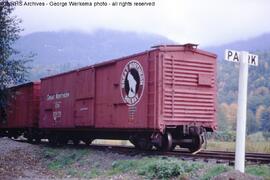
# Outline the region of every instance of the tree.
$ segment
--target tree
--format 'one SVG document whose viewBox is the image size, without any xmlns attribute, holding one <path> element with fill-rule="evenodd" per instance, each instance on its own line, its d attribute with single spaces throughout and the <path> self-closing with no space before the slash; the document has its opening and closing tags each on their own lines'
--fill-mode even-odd
<svg viewBox="0 0 270 180">
<path fill-rule="evenodd" d="M 251 110 L 247 110 L 247 125 L 246 123 L 247 127 L 247 134 L 249 134 L 254 133 L 258 131 L 258 124 L 257 124 L 255 116 Z"/>
<path fill-rule="evenodd" d="M 229 129 L 228 126 L 228 122 L 227 115 L 226 115 L 228 112 L 228 105 L 225 103 L 224 103 L 218 106 L 218 124 L 219 130 L 224 131 L 224 130 L 228 130 Z"/>
<path fill-rule="evenodd" d="M 266 132 L 270 132 L 270 106 L 269 108 L 263 111 L 261 118 L 262 130 Z"/>
<path fill-rule="evenodd" d="M 262 128 L 263 134 L 266 139 L 270 138 L 270 106 L 269 108 L 264 110 L 262 114 L 261 121 Z"/>
<path fill-rule="evenodd" d="M 265 110 L 265 106 L 261 105 L 256 109 L 255 119 L 256 117 L 256 122 L 259 128 L 261 125 L 261 120 L 262 114 Z"/>
<path fill-rule="evenodd" d="M 28 69 L 26 65 L 27 62 L 30 61 L 30 56 L 28 57 L 22 56 L 18 51 L 13 48 L 15 41 L 19 39 L 19 35 L 22 30 L 20 26 L 21 20 L 15 16 L 12 15 L 14 8 L 8 0 L 0 1 L 0 115 L 4 116 L 5 112 L 4 110 L 7 106 L 7 104 L 10 92 L 9 93 L 8 87 L 26 81 L 26 76 Z"/>
<path fill-rule="evenodd" d="M 237 113 L 237 111 L 238 105 L 236 103 L 232 103 L 231 105 L 230 103 L 228 117 L 229 123 L 231 127 L 232 130 L 236 130 Z"/>
</svg>

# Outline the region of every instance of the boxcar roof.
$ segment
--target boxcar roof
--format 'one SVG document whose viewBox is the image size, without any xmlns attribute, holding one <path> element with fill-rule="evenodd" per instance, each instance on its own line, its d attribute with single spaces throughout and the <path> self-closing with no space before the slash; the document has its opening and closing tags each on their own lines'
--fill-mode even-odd
<svg viewBox="0 0 270 180">
<path fill-rule="evenodd" d="M 10 87 L 10 89 L 15 89 L 28 86 L 35 85 L 36 84 L 40 84 L 40 81 L 36 81 L 32 82 L 28 82 L 26 83 L 13 86 Z"/>
<path fill-rule="evenodd" d="M 189 44 L 177 45 L 159 45 L 150 47 L 152 48 L 152 49 L 126 56 L 110 60 L 105 61 L 95 64 L 83 67 L 65 72 L 54 75 L 41 78 L 41 80 L 43 80 L 59 76 L 85 70 L 96 67 L 105 66 L 112 64 L 125 59 L 134 57 L 149 53 L 155 51 L 169 52 L 170 51 L 190 51 L 195 52 L 199 54 L 216 58 L 217 56 L 216 54 L 208 52 L 203 50 L 197 49 L 198 44 L 197 44 L 187 43 Z"/>
</svg>

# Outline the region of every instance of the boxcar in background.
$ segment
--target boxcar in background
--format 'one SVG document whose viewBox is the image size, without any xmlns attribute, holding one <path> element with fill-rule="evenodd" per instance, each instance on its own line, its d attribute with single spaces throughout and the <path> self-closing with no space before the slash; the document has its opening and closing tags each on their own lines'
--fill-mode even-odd
<svg viewBox="0 0 270 180">
<path fill-rule="evenodd" d="M 200 50 L 193 43 L 185 45 L 167 45 L 157 46 L 150 50 L 123 58 L 113 60 L 72 71 L 41 79 L 41 103 L 39 128 L 46 130 L 45 136 L 51 143 L 65 143 L 70 139 L 77 143 L 81 140 L 88 143 L 97 138 L 118 139 L 128 139 L 137 147 L 148 150 L 154 146 L 159 149 L 172 149 L 177 145 L 188 148 L 192 151 L 198 150 L 204 141 L 203 132 L 212 131 L 216 128 L 216 55 Z"/>
<path fill-rule="evenodd" d="M 40 140 L 38 137 L 39 132 L 38 127 L 39 118 L 40 86 L 40 82 L 33 82 L 21 85 L 10 88 L 11 95 L 8 106 L 6 110 L 0 114 L 1 118 L 0 125 L 0 130 L 2 135 L 7 135 L 7 136 L 16 138 L 21 135 L 24 135 L 30 141 L 35 141 L 36 139 Z"/>
</svg>

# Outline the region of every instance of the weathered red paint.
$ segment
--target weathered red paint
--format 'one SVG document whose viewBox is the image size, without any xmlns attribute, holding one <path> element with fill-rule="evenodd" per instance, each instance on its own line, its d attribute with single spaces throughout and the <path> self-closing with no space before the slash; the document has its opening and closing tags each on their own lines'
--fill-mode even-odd
<svg viewBox="0 0 270 180">
<path fill-rule="evenodd" d="M 0 128 L 36 128 L 38 127 L 39 115 L 39 110 L 40 88 L 40 82 L 32 82 L 30 83 L 29 83 L 17 86 L 11 88 L 12 96 L 7 111 L 7 120 L 5 121 L 2 120 L 0 123 Z"/>
<path fill-rule="evenodd" d="M 92 128 L 115 129 L 123 130 L 130 129 L 144 129 L 164 131 L 165 127 L 181 125 L 193 125 L 207 127 L 215 130 L 216 124 L 216 55 L 198 49 L 193 45 L 189 44 L 187 45 L 158 46 L 149 51 L 87 67 L 61 74 L 41 79 L 41 97 L 40 128 Z"/>
</svg>

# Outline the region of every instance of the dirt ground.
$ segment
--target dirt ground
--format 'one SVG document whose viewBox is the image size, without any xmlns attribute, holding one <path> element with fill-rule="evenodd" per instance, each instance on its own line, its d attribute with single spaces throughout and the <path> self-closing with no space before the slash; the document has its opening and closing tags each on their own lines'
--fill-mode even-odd
<svg viewBox="0 0 270 180">
<path fill-rule="evenodd" d="M 40 154 L 47 147 L 43 145 L 35 145 L 17 141 L 6 138 L 0 138 L 0 180 L 23 179 L 38 179 L 36 180 L 45 179 L 84 179 L 78 175 L 78 178 L 71 176 L 62 170 L 57 171 L 53 171 L 48 168 L 48 164 L 50 161 L 50 157 L 44 157 L 44 154 Z M 101 169 L 107 170 L 106 169 L 110 168 L 113 161 L 123 159 L 128 159 L 123 155 L 108 152 L 96 151 L 92 153 L 89 159 L 85 159 L 83 164 L 76 164 L 72 167 L 75 171 L 79 169 L 86 172 L 88 170 L 98 165 L 100 170 Z M 98 180 L 109 179 L 113 180 L 115 179 L 124 180 L 128 179 L 135 180 L 139 180 L 142 178 L 134 174 L 122 174 L 120 175 L 116 175 L 109 177 L 102 177 L 102 175 L 97 178 L 92 178 Z M 62 154 L 76 152 L 76 149 L 68 148 L 60 150 Z M 61 154 L 58 155 L 61 156 Z"/>
<path fill-rule="evenodd" d="M 18 142 L 11 140 L 7 138 L 0 138 L 0 179 L 16 179 L 20 178 L 31 179 L 38 179 L 53 178 L 53 175 L 48 172 L 42 165 L 40 159 L 40 157 L 36 155 L 36 154 L 38 147 L 27 143 Z"/>
<path fill-rule="evenodd" d="M 219 175 L 213 178 L 213 180 L 263 180 L 263 178 L 250 175 L 243 173 L 239 172 L 241 171 L 236 171 L 235 170 L 227 172 L 226 172 Z"/>
<path fill-rule="evenodd" d="M 101 151 L 85 148 L 68 147 L 56 148 L 49 148 L 45 144 L 35 145 L 24 142 L 17 141 L 6 138 L 0 138 L 0 180 L 19 179 L 35 179 L 39 180 L 46 179 L 88 179 L 90 178 L 100 180 L 108 179 L 113 180 L 139 180 L 143 178 L 134 173 L 126 173 L 109 176 L 105 176 L 106 172 L 111 169 L 113 163 L 118 160 L 126 160 L 140 158 L 140 156 L 128 156 L 121 154 L 113 153 L 109 150 Z M 231 179 L 239 180 L 259 180 L 263 178 L 252 176 L 235 171 L 229 171 L 229 172 L 221 174 L 213 179 L 220 180 L 233 180 Z M 61 163 L 68 163 L 73 164 L 67 168 L 58 168 L 61 164 Z M 71 163 L 67 160 L 73 160 L 80 156 L 84 157 L 78 161 L 71 161 L 76 163 Z"/>
</svg>

